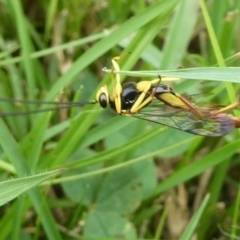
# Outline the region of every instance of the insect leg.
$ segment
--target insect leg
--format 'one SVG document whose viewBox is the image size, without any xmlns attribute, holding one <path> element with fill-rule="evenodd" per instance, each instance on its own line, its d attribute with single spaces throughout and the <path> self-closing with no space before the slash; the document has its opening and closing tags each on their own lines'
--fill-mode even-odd
<svg viewBox="0 0 240 240">
<path fill-rule="evenodd" d="M 185 98 L 179 94 L 174 91 L 173 89 L 168 86 L 163 85 L 163 87 L 161 87 L 161 91 L 158 91 L 156 95 L 155 96 L 157 99 L 165 103 L 166 105 L 177 108 L 188 110 L 195 115 L 199 117 L 202 117 L 203 115 L 198 109 L 196 105 L 195 105 Z"/>
<path fill-rule="evenodd" d="M 219 110 L 218 110 L 211 112 L 211 113 L 214 119 L 214 117 L 217 117 L 222 115 L 226 116 L 226 114 L 224 114 L 230 110 L 237 108 L 240 104 L 240 94 L 238 94 L 237 100 L 236 102 L 229 105 Z M 236 117 L 232 115 L 227 115 L 231 120 L 236 128 L 240 128 L 240 118 Z"/>
<path fill-rule="evenodd" d="M 214 116 L 219 114 L 228 112 L 230 110 L 237 108 L 240 104 L 240 94 L 238 94 L 237 100 L 236 102 L 229 105 L 221 109 L 211 112 L 212 116 L 213 114 Z"/>
<path fill-rule="evenodd" d="M 161 81 L 161 78 L 160 75 L 157 84 L 157 86 L 156 86 L 154 91 L 145 99 L 146 96 L 148 92 L 151 88 L 152 85 L 156 83 L 156 80 L 150 81 L 142 81 L 137 84 L 137 88 L 141 93 L 140 95 L 132 107 L 130 111 L 131 113 L 135 113 L 145 106 L 149 103 L 151 102 L 155 95 L 158 87 Z"/>
<path fill-rule="evenodd" d="M 240 128 L 240 119 L 234 116 L 230 115 L 228 115 L 234 124 L 235 126 L 235 128 Z"/>
<path fill-rule="evenodd" d="M 121 103 L 121 99 L 122 87 L 120 80 L 120 75 L 119 73 L 115 73 L 115 75 L 116 83 L 114 87 L 113 85 L 113 96 L 111 96 L 111 100 L 115 102 L 115 105 L 117 113 L 120 114 L 122 109 Z M 119 71 L 120 69 L 119 64 L 116 62 L 121 59 L 121 56 L 117 56 L 113 58 L 112 59 L 112 63 L 115 71 Z M 113 74 L 114 74 L 112 71 L 112 80 L 114 83 L 114 79 Z"/>
<path fill-rule="evenodd" d="M 197 116 L 200 117 L 204 116 L 203 115 L 197 108 L 196 105 L 193 104 L 185 98 L 179 94 L 177 93 L 175 93 L 175 96 L 181 100 L 184 104 L 191 112 L 192 113 Z"/>
</svg>

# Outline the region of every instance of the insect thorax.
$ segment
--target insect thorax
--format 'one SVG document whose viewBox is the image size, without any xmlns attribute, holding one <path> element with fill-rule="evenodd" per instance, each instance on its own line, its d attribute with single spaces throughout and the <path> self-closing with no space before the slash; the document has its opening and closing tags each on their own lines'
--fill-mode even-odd
<svg viewBox="0 0 240 240">
<path fill-rule="evenodd" d="M 121 102 L 121 110 L 124 112 L 128 112 L 132 107 L 139 97 L 142 92 L 137 89 L 137 83 L 133 82 L 129 82 L 122 85 Z M 155 84 L 151 86 L 151 87 L 147 92 L 145 97 L 143 100 L 143 101 L 147 98 L 153 93 L 157 96 L 155 97 L 159 96 L 164 93 L 169 93 L 174 94 L 174 92 L 172 89 L 165 85 L 161 84 Z M 111 108 L 115 111 L 116 111 L 116 108 L 114 98 L 113 100 L 109 102 Z M 145 107 L 150 104 L 150 102 L 144 106 Z M 157 90 L 156 88 L 157 86 Z"/>
<path fill-rule="evenodd" d="M 137 85 L 137 84 L 133 82 L 129 82 L 122 85 L 121 102 L 121 109 L 124 110 L 130 110 L 133 105 L 138 98 L 141 93 L 141 92 L 138 91 L 136 87 Z M 115 112 L 116 110 L 115 103 L 114 101 L 110 101 L 110 106 Z"/>
</svg>

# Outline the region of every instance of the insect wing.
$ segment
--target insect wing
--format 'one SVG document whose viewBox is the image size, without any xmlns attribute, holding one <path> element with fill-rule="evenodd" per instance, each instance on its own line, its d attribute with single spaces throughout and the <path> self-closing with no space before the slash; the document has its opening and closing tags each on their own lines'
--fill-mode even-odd
<svg viewBox="0 0 240 240">
<path fill-rule="evenodd" d="M 231 118 L 224 114 L 211 117 L 200 118 L 195 115 L 186 109 L 180 109 L 167 106 L 163 103 L 155 99 L 154 101 L 146 107 L 141 110 L 137 113 L 132 115 L 134 117 L 145 120 L 153 122 L 177 129 L 194 134 L 204 136 L 209 136 L 214 137 L 221 136 L 225 135 L 229 133 L 235 128 L 234 124 L 231 119 Z"/>
</svg>

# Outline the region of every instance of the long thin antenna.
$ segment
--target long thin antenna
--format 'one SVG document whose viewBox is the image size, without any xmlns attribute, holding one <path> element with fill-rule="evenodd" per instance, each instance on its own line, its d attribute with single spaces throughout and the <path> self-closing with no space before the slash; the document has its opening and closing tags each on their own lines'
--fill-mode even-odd
<svg viewBox="0 0 240 240">
<path fill-rule="evenodd" d="M 0 102 L 20 103 L 27 104 L 37 104 L 42 105 L 46 104 L 51 105 L 49 104 L 56 105 L 69 105 L 67 106 L 76 105 L 81 106 L 89 104 L 94 104 L 98 102 L 95 100 L 84 101 L 78 102 L 64 102 L 58 101 L 60 102 L 54 101 L 50 101 L 26 100 L 21 99 L 7 98 L 1 98 L 0 96 Z"/>
<path fill-rule="evenodd" d="M 58 105 L 58 106 L 50 108 L 43 109 L 29 110 L 25 111 L 7 112 L 0 112 L 0 117 L 7 117 L 24 115 L 35 114 L 51 111 L 55 111 L 63 109 L 71 108 L 76 107 L 81 107 L 90 104 L 94 104 L 98 103 L 96 100 L 92 100 L 79 102 L 50 102 L 44 101 L 46 102 L 36 101 L 19 100 L 15 99 L 2 99 L 6 102 L 20 102 L 26 104 L 34 104 L 35 101 L 38 104 L 51 104 Z M 1 97 L 0 100 L 1 102 Z"/>
</svg>

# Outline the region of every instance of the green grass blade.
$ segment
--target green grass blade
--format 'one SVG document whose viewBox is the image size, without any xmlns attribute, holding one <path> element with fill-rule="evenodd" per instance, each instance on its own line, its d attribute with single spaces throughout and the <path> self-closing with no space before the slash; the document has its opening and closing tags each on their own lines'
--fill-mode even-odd
<svg viewBox="0 0 240 240">
<path fill-rule="evenodd" d="M 18 31 L 20 42 L 22 47 L 23 55 L 23 64 L 25 71 L 26 77 L 28 84 L 29 91 L 28 92 L 30 99 L 34 99 L 34 90 L 36 86 L 35 83 L 34 78 L 35 80 L 34 72 L 34 68 L 33 61 L 29 58 L 31 51 L 32 53 L 33 48 L 28 31 L 26 27 L 26 22 L 21 3 L 21 1 L 17 0 L 12 0 L 8 2 L 10 3 L 16 18 L 15 19 Z"/>
<path fill-rule="evenodd" d="M 170 188 L 188 180 L 198 175 L 207 169 L 212 167 L 218 164 L 232 156 L 234 154 L 240 143 L 240 139 L 238 139 L 234 141 L 230 143 L 229 143 L 221 148 L 214 151 L 206 155 L 197 161 L 196 161 L 177 171 L 158 186 L 154 194 L 154 196 L 159 194 L 165 191 Z"/>
<path fill-rule="evenodd" d="M 194 30 L 195 25 L 197 20 L 197 14 L 198 2 L 190 0 L 181 0 L 176 13 L 171 24 L 163 49 L 163 56 L 160 64 L 159 69 L 173 69 L 178 67 L 181 62 L 181 58 L 183 57 Z M 189 21 L 189 15 L 191 15 L 191 21 Z"/>
<path fill-rule="evenodd" d="M 186 240 L 191 239 L 197 226 L 202 215 L 204 211 L 205 210 L 209 200 L 210 196 L 209 194 L 207 195 L 206 195 L 201 205 L 190 221 L 187 227 L 184 231 L 180 239 L 181 240 Z"/>
<path fill-rule="evenodd" d="M 30 173 L 29 166 L 26 164 L 27 162 L 22 153 L 19 146 L 12 136 L 8 129 L 6 127 L 1 118 L 0 121 L 0 143 L 5 153 L 12 163 L 16 169 L 19 175 L 23 177 L 29 174 Z M 57 230 L 56 230 L 54 221 L 51 215 L 51 213 L 48 207 L 45 203 L 41 201 L 41 194 L 36 190 L 31 190 L 30 192 L 29 190 L 29 195 L 32 201 L 35 208 L 40 215 L 42 214 L 42 223 L 44 227 L 49 238 L 50 239 L 60 239 L 60 236 Z"/>
<path fill-rule="evenodd" d="M 207 80 L 223 82 L 236 83 L 240 83 L 240 68 L 238 67 L 229 67 L 225 68 L 217 67 L 203 67 L 199 68 L 193 68 L 174 70 L 170 70 L 138 71 L 124 71 L 126 70 L 116 71 L 117 72 L 128 76 L 141 77 L 150 77 L 155 78 L 159 75 L 163 77 L 168 77 L 196 80 Z M 107 70 L 105 69 L 105 71 L 109 71 Z M 164 82 L 164 78 L 163 79 Z"/>
<path fill-rule="evenodd" d="M 0 183 L 0 206 L 1 206 L 12 200 L 17 197 L 21 194 L 37 185 L 46 180 L 60 173 L 60 171 L 58 170 L 54 170 L 54 171 L 38 174 L 26 177 L 18 178 L 10 180 L 6 180 L 6 181 Z"/>
</svg>

